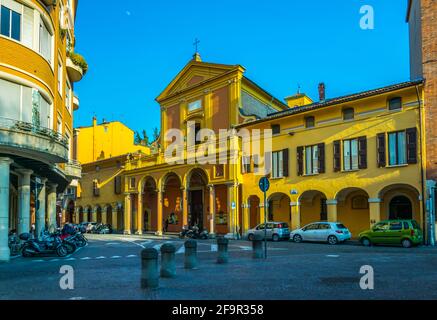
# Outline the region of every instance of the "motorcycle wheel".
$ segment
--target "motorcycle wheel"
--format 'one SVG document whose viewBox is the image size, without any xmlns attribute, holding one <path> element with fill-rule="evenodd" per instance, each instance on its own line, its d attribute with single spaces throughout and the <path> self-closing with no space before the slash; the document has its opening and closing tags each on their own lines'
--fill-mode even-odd
<svg viewBox="0 0 437 320">
<path fill-rule="evenodd" d="M 66 247 L 68 255 L 69 254 L 71 254 L 75 252 L 77 248 L 76 249 L 76 245 L 72 243 L 67 242 L 65 243 L 64 244 L 65 248 Z"/>
<path fill-rule="evenodd" d="M 32 255 L 28 250 L 30 247 L 27 245 L 25 245 L 22 249 L 22 256 L 25 257 L 31 257 Z"/>
<path fill-rule="evenodd" d="M 56 253 L 59 257 L 63 257 L 67 256 L 68 252 L 68 251 L 65 245 L 63 244 L 61 245 L 56 249 Z"/>
</svg>

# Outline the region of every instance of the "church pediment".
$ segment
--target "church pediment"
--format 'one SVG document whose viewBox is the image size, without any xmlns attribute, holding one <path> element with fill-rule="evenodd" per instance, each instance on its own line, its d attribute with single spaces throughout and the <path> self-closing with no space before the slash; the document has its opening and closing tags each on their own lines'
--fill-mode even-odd
<svg viewBox="0 0 437 320">
<path fill-rule="evenodd" d="M 236 65 L 226 65 L 207 63 L 196 61 L 190 61 L 184 68 L 173 80 L 160 95 L 156 99 L 158 102 L 163 100 L 180 92 L 186 90 L 199 84 L 212 79 L 220 76 L 226 73 L 235 69 L 240 68 L 240 66 Z"/>
</svg>

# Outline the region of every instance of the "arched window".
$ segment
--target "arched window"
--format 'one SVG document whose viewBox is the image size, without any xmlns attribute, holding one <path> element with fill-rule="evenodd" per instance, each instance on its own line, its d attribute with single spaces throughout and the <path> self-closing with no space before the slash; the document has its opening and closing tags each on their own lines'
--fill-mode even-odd
<svg viewBox="0 0 437 320">
<path fill-rule="evenodd" d="M 389 219 L 393 220 L 394 219 L 413 219 L 413 210 L 411 201 L 406 197 L 404 196 L 396 196 L 390 201 L 389 208 Z"/>
<path fill-rule="evenodd" d="M 343 120 L 353 120 L 354 118 L 354 109 L 352 108 L 347 108 L 343 110 Z"/>
</svg>

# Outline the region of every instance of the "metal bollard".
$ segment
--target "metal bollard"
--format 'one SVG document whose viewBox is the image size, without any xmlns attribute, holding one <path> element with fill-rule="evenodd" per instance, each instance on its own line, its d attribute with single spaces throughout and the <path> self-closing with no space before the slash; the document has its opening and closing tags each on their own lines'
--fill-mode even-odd
<svg viewBox="0 0 437 320">
<path fill-rule="evenodd" d="M 152 248 L 148 248 L 141 251 L 141 289 L 150 288 L 157 288 L 159 285 L 158 259 L 158 251 Z"/>
<path fill-rule="evenodd" d="M 187 269 L 195 269 L 197 266 L 197 242 L 194 240 L 187 240 L 184 245 L 185 247 L 185 260 L 184 267 Z"/>
<path fill-rule="evenodd" d="M 252 243 L 253 249 L 253 258 L 256 259 L 260 259 L 264 258 L 263 245 L 263 238 L 261 235 L 255 234 L 257 235 L 254 235 Z"/>
<path fill-rule="evenodd" d="M 217 263 L 220 264 L 224 264 L 228 263 L 229 256 L 228 251 L 228 247 L 229 241 L 228 239 L 223 237 L 219 237 L 217 240 L 218 248 L 218 254 Z"/>
<path fill-rule="evenodd" d="M 176 276 L 176 270 L 175 253 L 176 249 L 174 245 L 170 244 L 165 244 L 161 246 L 161 269 L 160 271 L 161 277 L 166 278 L 172 278 Z"/>
</svg>

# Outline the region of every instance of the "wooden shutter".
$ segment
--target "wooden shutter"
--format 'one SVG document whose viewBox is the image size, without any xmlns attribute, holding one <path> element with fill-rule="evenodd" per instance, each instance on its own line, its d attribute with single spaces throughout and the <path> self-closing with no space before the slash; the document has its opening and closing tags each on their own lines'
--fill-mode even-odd
<svg viewBox="0 0 437 320">
<path fill-rule="evenodd" d="M 384 133 L 382 133 L 377 135 L 377 163 L 379 168 L 387 166 L 386 165 L 386 134 Z"/>
<path fill-rule="evenodd" d="M 333 145 L 334 161 L 334 172 L 340 172 L 341 170 L 341 141 L 339 140 L 335 141 L 334 141 Z"/>
<path fill-rule="evenodd" d="M 283 152 L 283 177 L 288 177 L 289 175 L 289 149 L 284 149 Z"/>
<path fill-rule="evenodd" d="M 418 153 L 417 146 L 417 128 L 411 128 L 406 130 L 407 153 L 407 163 L 410 164 L 417 164 L 418 160 L 417 153 Z"/>
<path fill-rule="evenodd" d="M 265 152 L 264 159 L 264 167 L 265 175 L 268 179 L 269 178 L 272 176 L 273 165 L 272 164 L 272 152 Z"/>
<path fill-rule="evenodd" d="M 303 164 L 304 158 L 303 160 L 304 154 L 304 147 L 297 147 L 297 175 L 299 176 L 303 176 L 304 168 Z"/>
<path fill-rule="evenodd" d="M 318 145 L 318 159 L 319 173 L 324 173 L 326 172 L 325 159 L 325 144 L 323 143 Z"/>
<path fill-rule="evenodd" d="M 359 169 L 367 169 L 367 137 L 363 136 L 365 137 L 362 137 L 358 138 L 358 165 Z"/>
</svg>

